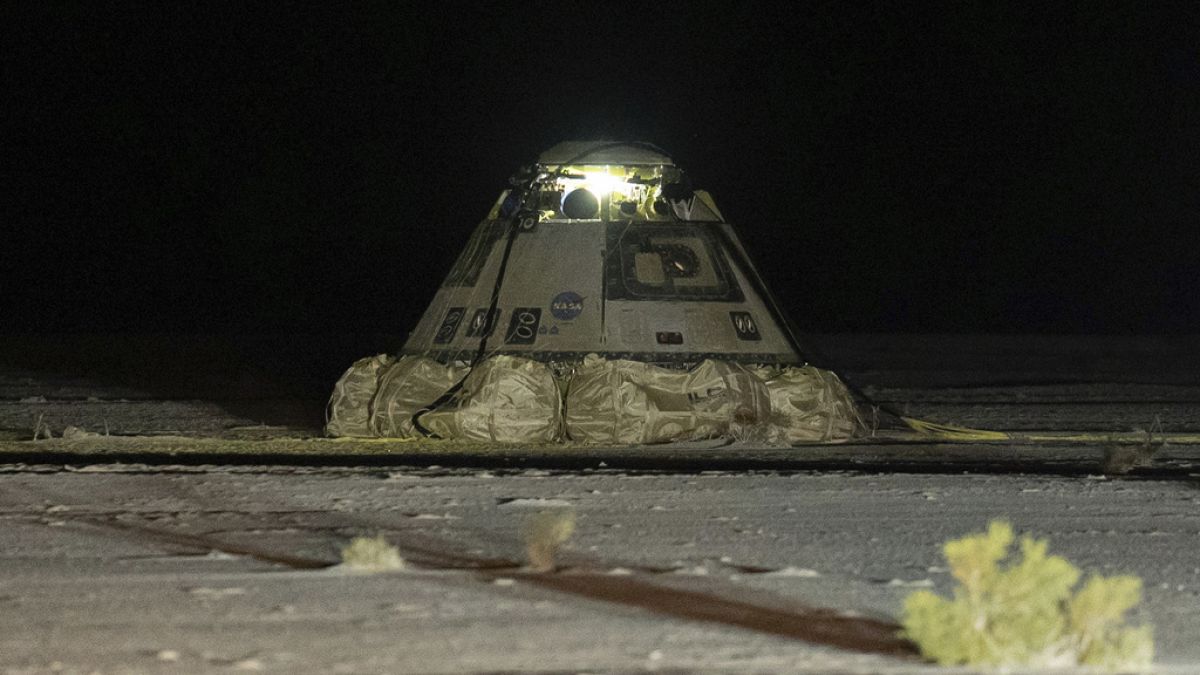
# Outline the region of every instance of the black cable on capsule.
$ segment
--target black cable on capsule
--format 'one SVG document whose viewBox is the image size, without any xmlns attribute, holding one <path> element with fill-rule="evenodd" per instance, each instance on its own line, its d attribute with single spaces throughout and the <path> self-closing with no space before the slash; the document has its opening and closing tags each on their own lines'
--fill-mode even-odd
<svg viewBox="0 0 1200 675">
<path fill-rule="evenodd" d="M 521 185 L 513 189 L 518 190 L 520 205 L 508 221 L 508 230 L 505 246 L 485 317 L 485 324 L 478 348 L 470 364 L 466 374 L 433 402 L 415 412 L 410 419 L 414 428 L 425 437 L 441 438 L 422 424 L 419 419 L 424 415 L 436 410 L 451 400 L 463 386 L 467 378 L 486 353 L 488 339 L 496 327 L 498 303 L 514 242 L 525 218 L 536 218 L 537 214 L 524 208 L 539 174 L 535 166 L 528 179 Z"/>
</svg>

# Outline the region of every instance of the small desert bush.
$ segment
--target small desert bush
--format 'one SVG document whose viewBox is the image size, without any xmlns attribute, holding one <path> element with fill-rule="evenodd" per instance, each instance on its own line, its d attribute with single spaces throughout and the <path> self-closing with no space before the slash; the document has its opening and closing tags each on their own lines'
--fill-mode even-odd
<svg viewBox="0 0 1200 675">
<path fill-rule="evenodd" d="M 384 536 L 380 535 L 374 538 L 362 537 L 357 537 L 352 540 L 349 545 L 342 549 L 342 566 L 351 570 L 369 572 L 378 572 L 403 569 L 404 563 L 397 548 L 388 543 Z"/>
<path fill-rule="evenodd" d="M 1020 543 L 1021 559 L 1002 566 L 1014 537 L 1010 524 L 994 520 L 987 531 L 945 543 L 944 554 L 958 585 L 949 599 L 927 591 L 917 591 L 905 599 L 901 634 L 916 643 L 924 656 L 943 665 L 967 665 L 998 668 L 1032 668 L 1041 670 L 1082 665 L 1108 670 L 1137 671 L 1148 669 L 1154 653 L 1151 626 L 1131 627 L 1124 625 L 1124 614 L 1141 600 L 1141 580 L 1133 576 L 1091 577 L 1078 591 L 1073 590 L 1081 575 L 1078 569 L 1062 557 L 1046 555 L 1048 541 L 1023 537 Z"/>
<path fill-rule="evenodd" d="M 525 543 L 529 567 L 538 571 L 551 571 L 555 569 L 555 556 L 560 546 L 568 540 L 575 531 L 575 512 L 571 509 L 558 509 L 539 512 L 528 518 L 523 525 L 523 538 Z"/>
</svg>

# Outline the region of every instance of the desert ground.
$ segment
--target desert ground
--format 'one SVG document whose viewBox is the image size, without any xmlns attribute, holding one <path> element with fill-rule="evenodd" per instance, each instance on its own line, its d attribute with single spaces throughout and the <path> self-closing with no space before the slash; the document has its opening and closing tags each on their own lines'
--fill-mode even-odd
<svg viewBox="0 0 1200 675">
<path fill-rule="evenodd" d="M 954 672 L 924 663 L 895 633 L 902 600 L 917 588 L 947 593 L 954 585 L 939 551 L 943 541 L 983 530 L 991 519 L 1008 519 L 1018 532 L 1040 537 L 1087 573 L 1139 575 L 1145 595 L 1132 620 L 1155 626 L 1157 673 L 1190 673 L 1200 668 L 1200 345 L 1199 337 L 818 336 L 823 365 L 837 369 L 877 401 L 913 416 L 950 424 L 1020 432 L 1023 441 L 972 443 L 885 434 L 837 446 L 770 447 L 721 440 L 642 447 L 496 447 L 412 442 L 338 441 L 319 438 L 325 394 L 350 360 L 399 345 L 397 336 L 332 336 L 22 335 L 0 338 L 0 666 L 2 672 L 428 672 L 709 670 L 872 673 Z M 529 569 L 523 528 L 540 513 L 570 514 L 575 531 L 554 557 L 554 571 Z M 342 549 L 355 537 L 379 535 L 397 547 L 406 564 L 401 570 L 370 574 L 340 566 Z"/>
</svg>

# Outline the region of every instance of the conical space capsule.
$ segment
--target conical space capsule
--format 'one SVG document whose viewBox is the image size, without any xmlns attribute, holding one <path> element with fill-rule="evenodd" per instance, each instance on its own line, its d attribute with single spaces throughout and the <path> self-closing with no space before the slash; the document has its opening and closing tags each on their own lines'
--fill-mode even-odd
<svg viewBox="0 0 1200 675">
<path fill-rule="evenodd" d="M 833 373 L 806 366 L 787 322 L 732 229 L 706 192 L 693 189 L 686 175 L 658 148 L 644 143 L 590 141 L 560 143 L 516 175 L 472 236 L 397 357 L 387 354 L 360 360 L 338 382 L 328 408 L 327 432 L 334 436 L 427 437 L 506 443 L 645 443 L 735 435 L 792 442 L 846 440 L 862 421 L 845 387 Z"/>
<path fill-rule="evenodd" d="M 431 356 L 443 362 L 470 361 L 484 339 L 488 354 L 511 354 L 542 361 L 574 362 L 589 354 L 661 364 L 694 364 L 709 358 L 746 363 L 803 364 L 783 319 L 733 231 L 706 192 L 692 189 L 686 176 L 658 149 L 642 143 L 564 142 L 546 151 L 497 201 L 487 218 L 480 224 L 402 350 L 404 354 Z"/>
</svg>

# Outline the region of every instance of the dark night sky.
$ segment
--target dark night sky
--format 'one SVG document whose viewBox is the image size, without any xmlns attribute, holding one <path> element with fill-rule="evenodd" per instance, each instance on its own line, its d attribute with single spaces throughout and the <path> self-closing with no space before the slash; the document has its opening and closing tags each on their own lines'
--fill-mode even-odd
<svg viewBox="0 0 1200 675">
<path fill-rule="evenodd" d="M 605 137 L 647 140 L 665 148 L 713 194 L 804 331 L 1196 332 L 1200 322 L 1194 240 L 1200 201 L 1200 4 L 1064 2 L 1059 8 L 915 3 L 850 8 L 849 4 L 557 3 L 484 6 L 422 3 L 263 5 L 257 11 L 210 3 L 134 11 L 81 3 L 71 10 L 36 2 L 1 16 L 4 106 L 0 330 L 406 332 L 513 170 L 561 139 Z"/>
</svg>

